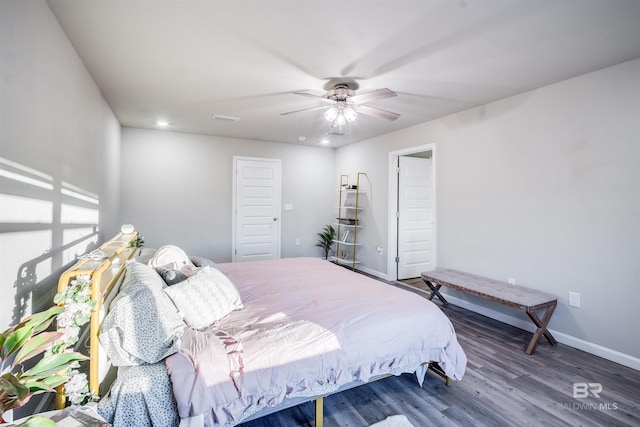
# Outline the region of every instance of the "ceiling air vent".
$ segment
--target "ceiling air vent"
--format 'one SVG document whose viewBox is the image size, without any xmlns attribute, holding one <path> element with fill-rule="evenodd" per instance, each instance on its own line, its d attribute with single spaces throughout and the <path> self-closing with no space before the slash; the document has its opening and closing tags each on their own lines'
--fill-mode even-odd
<svg viewBox="0 0 640 427">
<path fill-rule="evenodd" d="M 327 131 L 327 135 L 334 136 L 344 136 L 348 135 L 348 132 L 344 130 L 339 129 L 335 129 L 328 132 Z"/>
<path fill-rule="evenodd" d="M 224 115 L 219 114 L 215 114 L 213 117 L 214 120 L 237 122 L 241 119 L 239 117 Z"/>
</svg>

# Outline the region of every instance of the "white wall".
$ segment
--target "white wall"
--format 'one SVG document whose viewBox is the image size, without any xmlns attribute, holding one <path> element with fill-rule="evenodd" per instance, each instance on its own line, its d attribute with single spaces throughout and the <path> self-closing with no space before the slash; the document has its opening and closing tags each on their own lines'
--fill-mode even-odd
<svg viewBox="0 0 640 427">
<path fill-rule="evenodd" d="M 321 256 L 321 249 L 316 247 L 317 235 L 325 224 L 331 222 L 335 151 L 329 148 L 227 138 L 182 133 L 124 128 L 122 135 L 122 221 L 133 224 L 144 235 L 147 247 L 158 247 L 164 244 L 176 244 L 192 255 L 208 256 L 218 262 L 231 262 L 232 216 L 232 156 L 266 157 L 282 159 L 282 202 L 294 204 L 294 211 L 282 211 L 282 257 Z M 300 246 L 295 245 L 296 238 L 302 239 Z"/>
<path fill-rule="evenodd" d="M 372 217 L 374 224 L 364 226 L 376 229 L 376 241 L 384 241 L 386 249 L 387 208 L 386 189 L 388 152 L 429 143 L 436 143 L 438 264 L 502 280 L 512 277 L 520 284 L 553 293 L 559 297 L 559 305 L 550 326 L 566 342 L 640 368 L 640 340 L 634 326 L 640 323 L 640 312 L 636 307 L 640 297 L 640 263 L 638 257 L 640 234 L 640 59 L 595 72 L 410 128 L 339 149 L 337 153 L 338 170 L 349 165 L 364 169 L 377 188 Z M 498 316 L 518 318 L 519 313 L 470 297 L 449 292 L 477 310 L 490 309 Z M 581 308 L 568 307 L 568 291 L 581 293 Z M 386 264 L 368 258 L 366 266 L 386 274 Z"/>
<path fill-rule="evenodd" d="M 388 197 L 388 178 L 387 138 L 376 138 L 365 143 L 348 145 L 339 149 L 336 161 L 336 173 L 349 175 L 349 184 L 354 182 L 358 172 L 366 172 L 366 179 L 361 178 L 361 188 L 363 192 L 360 202 L 364 209 L 358 215 L 359 223 L 364 227 L 358 230 L 358 241 L 362 245 L 358 247 L 357 258 L 362 263 L 359 268 L 372 273 L 380 272 L 379 276 L 384 276 L 386 272 Z M 376 250 L 377 246 L 384 248 L 382 256 Z"/>
<path fill-rule="evenodd" d="M 79 254 L 83 253 L 105 235 L 110 236 L 118 230 L 119 199 L 120 125 L 45 2 L 38 0 L 1 0 L 0 5 L 0 290 L 0 331 L 17 322 L 18 318 L 51 306 L 60 272 Z M 69 194 L 74 193 L 92 197 L 96 202 L 89 202 Z M 30 413 L 34 410 L 25 407 L 16 412 Z M 76 240 L 81 242 L 64 249 L 66 245 Z M 100 234 L 93 233 L 99 224 Z M 39 399 L 33 399 L 31 404 L 35 405 Z"/>
<path fill-rule="evenodd" d="M 62 268 L 103 236 L 113 234 L 118 228 L 119 200 L 120 125 L 45 2 L 33 1 L 3 0 L 0 4 L 0 182 L 0 288 L 5 296 L 0 303 L 0 329 L 16 322 L 19 317 L 52 304 L 51 296 Z M 95 199 L 93 203 L 64 193 L 68 191 Z M 82 240 L 83 236 L 94 233 L 99 224 L 101 234 Z M 63 250 L 64 246 L 75 240 L 83 241 Z"/>
</svg>

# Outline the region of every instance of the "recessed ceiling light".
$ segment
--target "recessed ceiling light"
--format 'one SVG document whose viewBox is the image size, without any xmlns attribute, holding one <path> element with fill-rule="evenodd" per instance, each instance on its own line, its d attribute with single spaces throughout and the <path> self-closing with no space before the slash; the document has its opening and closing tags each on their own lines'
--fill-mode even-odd
<svg viewBox="0 0 640 427">
<path fill-rule="evenodd" d="M 238 122 L 240 119 L 239 117 L 231 116 L 227 115 L 215 114 L 213 117 L 214 121 L 215 120 Z"/>
<path fill-rule="evenodd" d="M 161 120 L 155 120 L 154 123 L 158 126 L 162 127 L 166 127 L 170 125 L 171 124 L 167 121 Z"/>
<path fill-rule="evenodd" d="M 331 142 L 327 139 L 323 139 L 319 142 L 324 145 L 327 145 Z"/>
<path fill-rule="evenodd" d="M 306 137 L 304 136 L 299 136 L 298 139 L 299 142 L 304 142 L 306 139 Z"/>
</svg>

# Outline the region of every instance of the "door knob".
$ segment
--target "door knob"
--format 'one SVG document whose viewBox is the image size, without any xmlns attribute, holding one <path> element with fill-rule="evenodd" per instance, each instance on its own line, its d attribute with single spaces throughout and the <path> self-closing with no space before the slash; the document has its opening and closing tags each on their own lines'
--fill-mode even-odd
<svg viewBox="0 0 640 427">
<path fill-rule="evenodd" d="M 277 217 L 273 217 L 273 221 L 277 221 L 279 219 Z"/>
</svg>

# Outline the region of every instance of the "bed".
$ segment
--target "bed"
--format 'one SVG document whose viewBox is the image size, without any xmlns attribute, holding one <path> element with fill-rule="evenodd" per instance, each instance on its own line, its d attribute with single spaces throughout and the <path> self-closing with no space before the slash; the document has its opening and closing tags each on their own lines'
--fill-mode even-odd
<svg viewBox="0 0 640 427">
<path fill-rule="evenodd" d="M 98 338 L 119 374 L 99 403 L 100 414 L 115 425 L 135 425 L 231 426 L 307 401 L 316 400 L 316 425 L 322 426 L 322 397 L 390 375 L 415 372 L 420 387 L 429 367 L 437 364 L 448 378 L 461 380 L 466 366 L 466 358 L 450 322 L 437 306 L 420 296 L 320 259 L 302 258 L 219 264 L 192 256 L 197 272 L 170 287 L 150 265 L 149 253 L 124 263 L 126 274 L 101 326 Z M 228 285 L 237 291 L 237 297 L 217 294 L 209 302 L 190 288 L 211 287 L 211 282 L 225 290 Z M 216 305 L 224 299 L 232 301 L 230 311 L 220 317 L 229 307 L 221 309 Z"/>
</svg>

